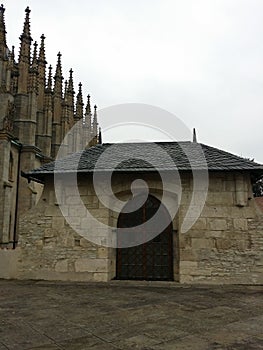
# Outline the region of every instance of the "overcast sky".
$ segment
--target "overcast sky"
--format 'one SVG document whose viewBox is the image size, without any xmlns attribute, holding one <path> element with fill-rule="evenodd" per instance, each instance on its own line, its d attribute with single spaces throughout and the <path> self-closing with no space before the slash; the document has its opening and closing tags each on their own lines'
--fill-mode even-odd
<svg viewBox="0 0 263 350">
<path fill-rule="evenodd" d="M 80 80 L 83 84 L 84 95 L 91 94 L 93 102 L 100 108 L 123 103 L 144 103 L 160 107 L 176 115 L 191 129 L 196 128 L 199 142 L 217 147 L 244 157 L 254 158 L 263 163 L 262 139 L 263 125 L 263 1 L 259 0 L 95 0 L 77 0 L 73 1 L 57 0 L 8 0 L 4 2 L 8 45 L 15 45 L 17 53 L 19 46 L 19 37 L 22 30 L 26 6 L 31 7 L 31 33 L 34 40 L 38 40 L 43 32 L 46 37 L 46 51 L 48 63 L 55 67 L 57 51 L 61 51 L 64 77 L 67 78 L 69 69 L 73 67 L 75 88 Z M 145 134 L 149 140 L 165 139 L 149 129 Z M 136 138 L 136 128 L 126 129 L 120 135 L 128 134 L 132 138 Z M 120 141 L 117 134 L 113 136 L 106 133 L 103 141 Z M 168 129 L 176 128 L 176 123 L 169 122 Z M 99 120 L 102 126 L 104 120 Z"/>
</svg>

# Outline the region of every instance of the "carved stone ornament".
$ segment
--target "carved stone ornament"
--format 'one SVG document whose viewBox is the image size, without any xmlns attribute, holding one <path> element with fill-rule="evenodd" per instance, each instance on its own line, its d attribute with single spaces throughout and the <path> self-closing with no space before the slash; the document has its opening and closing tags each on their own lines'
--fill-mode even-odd
<svg viewBox="0 0 263 350">
<path fill-rule="evenodd" d="M 13 130 L 13 125 L 15 110 L 15 104 L 9 101 L 8 100 L 7 113 L 4 119 L 3 120 L 3 130 L 7 131 L 8 132 L 12 132 Z"/>
</svg>

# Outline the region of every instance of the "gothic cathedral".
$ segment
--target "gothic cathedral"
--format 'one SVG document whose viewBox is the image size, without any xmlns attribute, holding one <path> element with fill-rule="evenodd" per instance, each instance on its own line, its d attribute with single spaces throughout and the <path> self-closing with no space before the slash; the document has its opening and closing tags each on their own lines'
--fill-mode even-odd
<svg viewBox="0 0 263 350">
<path fill-rule="evenodd" d="M 21 177 L 21 173 L 29 171 L 55 159 L 62 141 L 67 133 L 77 122 L 81 129 L 68 145 L 64 145 L 63 156 L 72 153 L 78 149 L 88 147 L 99 142 L 96 105 L 93 114 L 91 110 L 90 98 L 88 94 L 86 109 L 84 107 L 81 82 L 79 86 L 76 101 L 73 80 L 73 70 L 70 70 L 68 80 L 63 84 L 61 53 L 58 53 L 54 78 L 51 65 L 47 68 L 45 53 L 45 35 L 41 36 L 39 46 L 37 42 L 32 43 L 30 27 L 30 10 L 27 6 L 25 13 L 25 19 L 20 41 L 19 58 L 15 60 L 14 45 L 11 50 L 7 47 L 5 20 L 4 16 L 5 8 L 1 4 L 0 9 L 0 247 L 15 248 L 18 237 L 18 218 L 20 214 L 34 206 L 41 194 L 43 185 L 35 182 L 27 183 L 26 179 Z M 88 145 L 82 143 L 86 139 L 91 140 Z"/>
</svg>

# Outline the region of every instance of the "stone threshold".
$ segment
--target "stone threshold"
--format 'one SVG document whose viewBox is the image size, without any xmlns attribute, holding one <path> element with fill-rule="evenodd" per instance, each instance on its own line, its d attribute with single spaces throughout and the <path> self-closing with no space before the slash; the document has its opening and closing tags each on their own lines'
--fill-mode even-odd
<svg viewBox="0 0 263 350">
<path fill-rule="evenodd" d="M 5 282 L 10 283 L 22 284 L 27 285 L 45 285 L 78 286 L 100 287 L 104 288 L 109 287 L 138 287 L 145 288 L 143 287 L 164 288 L 197 289 L 213 289 L 222 288 L 223 291 L 229 290 L 233 290 L 237 289 L 240 290 L 240 288 L 258 290 L 262 291 L 263 287 L 263 284 L 208 284 L 204 283 L 200 284 L 184 284 L 174 281 L 155 281 L 133 280 L 112 280 L 107 282 L 103 282 L 81 281 L 82 282 L 74 281 L 69 281 L 51 280 L 53 281 L 45 280 L 32 280 L 4 279 L 0 279 L 1 283 Z"/>
</svg>

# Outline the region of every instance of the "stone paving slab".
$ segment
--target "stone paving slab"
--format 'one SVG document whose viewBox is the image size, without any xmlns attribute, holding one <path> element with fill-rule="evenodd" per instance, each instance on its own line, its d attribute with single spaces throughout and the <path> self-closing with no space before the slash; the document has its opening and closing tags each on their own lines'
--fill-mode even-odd
<svg viewBox="0 0 263 350">
<path fill-rule="evenodd" d="M 263 350 L 263 286 L 240 286 L 236 285 L 214 286 L 187 286 L 174 283 L 117 281 L 106 283 L 78 283 L 31 281 L 12 281 L 0 280 L 0 350 L 104 350 L 124 349 L 159 350 L 163 349 L 198 350 Z"/>
</svg>

